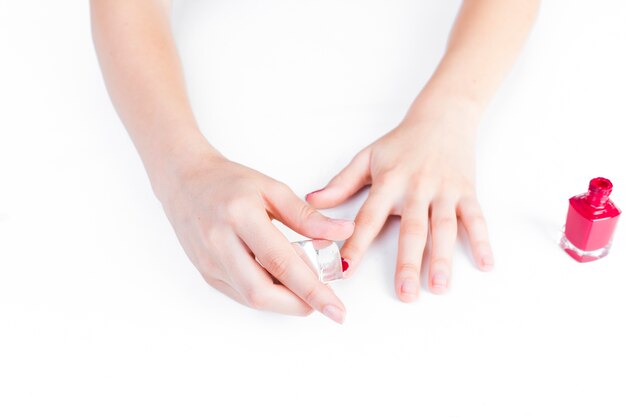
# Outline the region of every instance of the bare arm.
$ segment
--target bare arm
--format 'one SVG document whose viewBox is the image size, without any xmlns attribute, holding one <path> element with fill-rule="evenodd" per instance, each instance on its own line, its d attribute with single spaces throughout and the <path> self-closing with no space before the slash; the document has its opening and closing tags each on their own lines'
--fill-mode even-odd
<svg viewBox="0 0 626 417">
<path fill-rule="evenodd" d="M 415 113 L 419 113 L 425 110 L 426 104 L 439 105 L 448 102 L 455 102 L 462 106 L 461 110 L 469 112 L 475 117 L 483 111 L 517 57 L 535 19 L 540 4 L 540 0 L 464 0 L 450 35 L 446 51 L 438 67 L 409 112 L 409 118 Z"/>
<path fill-rule="evenodd" d="M 142 159 L 156 191 L 160 192 L 160 184 L 171 176 L 171 171 L 180 168 L 177 163 L 183 163 L 184 155 L 194 149 L 206 152 L 217 152 L 210 147 L 198 128 L 187 96 L 180 62 L 170 27 L 169 16 L 170 2 L 162 0 L 91 0 L 91 13 L 93 37 L 106 84 L 115 108 L 128 131 Z"/>
</svg>

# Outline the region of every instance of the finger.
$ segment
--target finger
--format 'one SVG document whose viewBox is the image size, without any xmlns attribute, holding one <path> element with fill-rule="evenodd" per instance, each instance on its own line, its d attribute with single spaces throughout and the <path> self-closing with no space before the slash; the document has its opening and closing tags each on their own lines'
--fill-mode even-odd
<svg viewBox="0 0 626 417">
<path fill-rule="evenodd" d="M 237 289 L 245 305 L 255 309 L 291 315 L 302 316 L 310 314 L 312 308 L 287 288 L 281 285 L 274 284 L 271 275 L 257 263 L 239 240 L 237 245 L 233 245 L 230 256 L 224 262 L 233 287 Z"/>
<path fill-rule="evenodd" d="M 298 297 L 283 286 L 274 284 L 271 276 L 256 261 L 245 245 L 234 233 L 221 235 L 219 246 L 209 248 L 205 246 L 199 253 L 208 250 L 218 251 L 219 267 L 210 273 L 203 273 L 206 281 L 214 288 L 243 305 L 260 310 L 271 311 L 284 314 L 303 316 L 311 313 L 311 308 Z M 214 278 L 220 274 L 220 278 Z"/>
<path fill-rule="evenodd" d="M 225 295 L 243 305 L 247 305 L 243 297 L 240 293 L 225 282 L 220 280 L 212 279 L 204 279 L 214 288 Z"/>
<path fill-rule="evenodd" d="M 395 278 L 395 287 L 397 295 L 402 301 L 409 302 L 417 299 L 419 292 L 420 273 L 422 261 L 422 258 L 428 235 L 428 210 L 429 202 L 426 200 L 420 200 L 415 198 L 406 202 L 403 210 L 400 225 L 397 262 Z"/>
<path fill-rule="evenodd" d="M 339 241 L 346 240 L 353 232 L 355 223 L 351 220 L 333 219 L 325 216 L 295 195 L 288 187 L 280 183 L 275 183 L 273 187 L 269 188 L 266 192 L 266 201 L 273 216 L 284 224 L 302 235 L 312 238 Z"/>
<path fill-rule="evenodd" d="M 436 293 L 443 293 L 448 289 L 451 275 L 452 258 L 457 235 L 457 222 L 455 206 L 452 202 L 445 200 L 437 200 L 432 203 L 431 210 L 431 228 L 432 244 L 429 279 L 429 285 L 432 291 Z"/>
<path fill-rule="evenodd" d="M 355 156 L 350 163 L 331 180 L 326 187 L 308 194 L 305 199 L 313 206 L 317 208 L 327 208 L 339 205 L 366 185 L 370 183 L 370 172 L 369 168 L 370 162 L 370 149 L 366 148 Z"/>
<path fill-rule="evenodd" d="M 458 210 L 459 216 L 468 233 L 474 259 L 480 269 L 484 271 L 488 271 L 492 269 L 494 265 L 494 259 L 492 249 L 489 240 L 487 226 L 478 201 L 473 197 L 468 197 L 459 201 Z"/>
<path fill-rule="evenodd" d="M 256 256 L 262 266 L 273 276 L 314 309 L 321 312 L 338 323 L 342 323 L 345 316 L 345 308 L 343 304 L 330 288 L 322 283 L 314 273 L 297 254 L 294 249 L 281 232 L 273 226 L 266 214 L 253 211 L 237 226 L 237 233 Z"/>
<path fill-rule="evenodd" d="M 370 194 L 357 215 L 355 222 L 355 229 L 353 234 L 346 242 L 342 248 L 341 252 L 344 259 L 348 263 L 348 268 L 345 272 L 346 277 L 351 275 L 354 269 L 362 258 L 366 250 L 378 234 L 384 225 L 392 207 L 392 201 L 391 197 L 379 188 L 372 187 Z"/>
</svg>

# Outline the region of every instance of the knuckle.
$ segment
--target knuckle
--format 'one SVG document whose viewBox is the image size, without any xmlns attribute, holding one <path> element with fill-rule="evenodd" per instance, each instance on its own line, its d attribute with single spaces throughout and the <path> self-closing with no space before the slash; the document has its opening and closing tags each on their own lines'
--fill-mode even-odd
<svg viewBox="0 0 626 417">
<path fill-rule="evenodd" d="M 485 227 L 486 225 L 486 221 L 483 215 L 479 214 L 469 216 L 466 220 L 466 222 L 467 228 L 471 231 L 475 231 Z"/>
<path fill-rule="evenodd" d="M 317 213 L 312 207 L 307 204 L 301 204 L 299 208 L 298 209 L 298 221 L 302 223 L 300 224 L 305 224 L 308 220 L 314 217 Z"/>
<path fill-rule="evenodd" d="M 432 220 L 432 224 L 433 228 L 438 229 L 449 229 L 451 230 L 456 228 L 457 224 L 457 220 L 455 217 L 449 216 L 441 216 L 443 217 L 439 217 Z"/>
<path fill-rule="evenodd" d="M 213 286 L 213 282 L 220 281 L 220 277 L 222 273 L 220 266 L 215 263 L 213 259 L 209 256 L 199 256 L 194 258 L 193 263 L 196 267 L 206 282 Z"/>
<path fill-rule="evenodd" d="M 314 310 L 310 307 L 305 307 L 303 308 L 297 312 L 297 315 L 305 317 L 306 316 L 308 316 L 312 314 Z"/>
<path fill-rule="evenodd" d="M 414 174 L 410 177 L 408 182 L 411 187 L 416 190 L 424 189 L 428 188 L 432 188 L 434 183 L 436 182 L 432 175 L 428 173 L 422 172 L 421 171 Z"/>
<path fill-rule="evenodd" d="M 420 178 L 414 179 L 408 183 L 405 191 L 407 195 L 411 195 L 419 202 L 430 202 L 430 201 L 435 193 L 437 188 L 434 181 L 427 178 Z"/>
<path fill-rule="evenodd" d="M 202 243 L 208 248 L 213 248 L 219 245 L 222 239 L 221 232 L 217 228 L 213 227 L 209 227 L 204 229 L 201 234 Z"/>
<path fill-rule="evenodd" d="M 473 248 L 476 252 L 485 254 L 486 253 L 490 253 L 491 251 L 491 246 L 489 242 L 485 240 L 480 240 L 472 243 Z"/>
<path fill-rule="evenodd" d="M 265 308 L 266 304 L 267 297 L 264 292 L 255 287 L 251 287 L 245 291 L 244 295 L 244 299 L 248 306 L 254 309 L 260 310 Z"/>
<path fill-rule="evenodd" d="M 423 221 L 415 220 L 406 220 L 403 222 L 401 222 L 401 233 L 416 237 L 426 237 L 428 230 L 427 225 Z"/>
<path fill-rule="evenodd" d="M 427 177 L 420 173 L 416 173 L 412 175 L 411 175 L 408 180 L 408 186 L 413 189 L 419 189 L 423 187 L 428 181 L 427 182 Z"/>
<path fill-rule="evenodd" d="M 271 191 L 274 193 L 279 195 L 291 192 L 291 190 L 288 185 L 283 182 L 274 180 L 272 180 L 268 185 Z"/>
<path fill-rule="evenodd" d="M 352 240 L 346 242 L 342 248 L 341 247 L 341 252 L 342 256 L 351 260 L 350 268 L 354 268 L 353 262 L 354 264 L 359 258 L 360 260 L 361 255 L 364 251 L 363 249 L 364 245 L 352 239 Z"/>
<path fill-rule="evenodd" d="M 383 187 L 391 187 L 395 186 L 399 183 L 401 179 L 401 175 L 397 172 L 393 170 L 390 170 L 379 175 L 377 179 L 378 184 Z"/>
<path fill-rule="evenodd" d="M 311 305 L 313 305 L 313 304 L 318 297 L 320 293 L 320 286 L 318 285 L 311 285 L 304 289 L 302 298 L 306 302 Z"/>
<path fill-rule="evenodd" d="M 431 270 L 436 269 L 436 267 L 438 267 L 446 269 L 446 270 L 450 268 L 451 264 L 451 259 L 447 257 L 439 256 L 434 256 L 431 260 Z"/>
<path fill-rule="evenodd" d="M 460 186 L 460 190 L 459 194 L 463 197 L 466 197 L 475 198 L 476 194 L 476 189 L 474 185 L 475 184 L 468 183 L 464 183 Z"/>
<path fill-rule="evenodd" d="M 249 210 L 251 206 L 250 202 L 247 196 L 234 196 L 226 202 L 225 206 L 226 218 L 229 223 L 235 222 L 241 219 Z"/>
<path fill-rule="evenodd" d="M 458 188 L 461 190 L 461 194 L 465 196 L 472 197 L 476 195 L 476 190 L 474 182 L 470 179 L 464 177 L 459 180 Z"/>
<path fill-rule="evenodd" d="M 285 276 L 288 270 L 289 261 L 283 254 L 277 251 L 273 251 L 266 254 L 262 259 L 262 263 L 265 269 L 269 272 L 275 277 L 280 279 L 280 278 Z"/>
<path fill-rule="evenodd" d="M 358 214 L 358 218 L 356 219 L 356 223 L 362 228 L 373 229 L 377 222 L 377 218 L 376 214 L 372 211 L 368 210 L 363 210 Z"/>
<path fill-rule="evenodd" d="M 402 278 L 418 278 L 419 276 L 420 270 L 419 266 L 415 263 L 411 262 L 404 262 L 399 265 L 397 275 Z"/>
</svg>

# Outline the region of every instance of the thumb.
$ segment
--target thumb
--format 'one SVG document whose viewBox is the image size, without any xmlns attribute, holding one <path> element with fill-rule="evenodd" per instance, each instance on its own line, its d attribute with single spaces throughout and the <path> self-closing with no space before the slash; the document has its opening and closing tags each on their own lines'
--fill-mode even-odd
<svg viewBox="0 0 626 417">
<path fill-rule="evenodd" d="M 345 240 L 352 235 L 354 228 L 354 221 L 350 220 L 334 219 L 325 216 L 295 195 L 287 186 L 278 186 L 266 194 L 266 201 L 272 216 L 296 232 L 309 238 L 339 241 Z"/>
<path fill-rule="evenodd" d="M 366 148 L 355 156 L 350 163 L 331 180 L 326 187 L 308 194 L 305 198 L 312 206 L 318 208 L 325 208 L 334 207 L 342 203 L 370 182 L 370 149 Z"/>
</svg>

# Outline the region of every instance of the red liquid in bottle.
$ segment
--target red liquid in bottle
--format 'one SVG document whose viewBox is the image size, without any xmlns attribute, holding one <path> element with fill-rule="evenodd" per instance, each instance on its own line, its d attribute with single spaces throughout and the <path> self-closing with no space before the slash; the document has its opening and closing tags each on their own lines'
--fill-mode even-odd
<svg viewBox="0 0 626 417">
<path fill-rule="evenodd" d="M 571 197 L 564 234 L 561 240 L 561 246 L 571 257 L 580 262 L 586 262 L 596 260 L 607 255 L 609 251 L 614 231 L 621 212 L 609 198 L 612 188 L 612 184 L 607 178 L 595 178 L 590 181 L 588 193 Z"/>
</svg>

